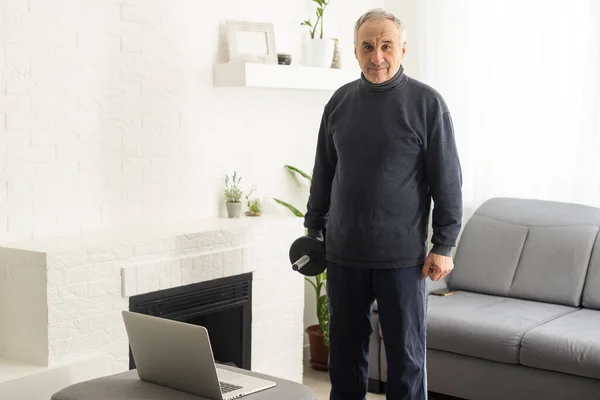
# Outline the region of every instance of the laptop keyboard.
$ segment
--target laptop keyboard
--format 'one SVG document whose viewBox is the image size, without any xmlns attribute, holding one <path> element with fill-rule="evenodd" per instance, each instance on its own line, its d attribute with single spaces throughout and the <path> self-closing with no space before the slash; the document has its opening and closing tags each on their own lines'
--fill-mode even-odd
<svg viewBox="0 0 600 400">
<path fill-rule="evenodd" d="M 227 393 L 232 391 L 237 390 L 242 388 L 242 386 L 239 386 L 223 382 L 220 382 L 221 389 L 222 393 Z"/>
</svg>

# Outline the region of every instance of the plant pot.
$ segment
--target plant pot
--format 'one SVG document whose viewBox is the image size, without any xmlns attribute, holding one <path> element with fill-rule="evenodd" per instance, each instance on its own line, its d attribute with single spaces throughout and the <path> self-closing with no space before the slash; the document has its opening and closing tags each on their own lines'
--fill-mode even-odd
<svg viewBox="0 0 600 400">
<path fill-rule="evenodd" d="M 230 218 L 239 218 L 241 215 L 242 207 L 242 203 L 240 202 L 235 203 L 231 203 L 227 202 L 226 205 L 228 216 Z"/>
<path fill-rule="evenodd" d="M 309 338 L 310 358 L 310 363 L 313 369 L 323 371 L 328 371 L 329 349 L 325 344 L 324 336 L 321 332 L 320 326 L 317 324 L 306 327 L 306 332 Z"/>
<path fill-rule="evenodd" d="M 326 68 L 330 68 L 331 66 L 334 54 L 335 44 L 332 39 L 319 39 L 317 38 L 313 39 L 306 39 L 303 46 L 303 65 L 308 66 Z"/>
</svg>

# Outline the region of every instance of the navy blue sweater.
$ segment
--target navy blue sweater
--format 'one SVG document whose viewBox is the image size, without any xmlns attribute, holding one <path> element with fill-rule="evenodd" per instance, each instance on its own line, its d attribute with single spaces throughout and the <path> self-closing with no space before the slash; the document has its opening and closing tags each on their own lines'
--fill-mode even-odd
<svg viewBox="0 0 600 400">
<path fill-rule="evenodd" d="M 450 113 L 441 95 L 430 87 L 407 76 L 402 67 L 392 79 L 381 84 L 372 84 L 363 77 L 339 88 L 325 106 L 319 131 L 313 173 L 304 225 L 312 233 L 325 231 L 328 261 L 347 266 L 375 268 L 403 267 L 421 265 L 427 255 L 429 222 L 433 199 L 432 232 L 433 252 L 449 256 L 460 232 L 462 216 L 462 175 Z"/>
</svg>

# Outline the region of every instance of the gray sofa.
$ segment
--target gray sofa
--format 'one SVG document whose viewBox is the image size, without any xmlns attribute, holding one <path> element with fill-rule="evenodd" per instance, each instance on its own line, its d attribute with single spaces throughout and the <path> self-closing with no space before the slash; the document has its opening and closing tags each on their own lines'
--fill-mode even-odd
<svg viewBox="0 0 600 400">
<path fill-rule="evenodd" d="M 428 387 L 430 391 L 472 400 L 600 399 L 600 209 L 580 205 L 528 199 L 494 198 L 482 204 L 464 226 L 454 257 L 455 270 L 443 281 L 429 283 L 430 292 L 441 286 L 459 289 L 460 293 L 445 297 L 430 295 L 428 299 L 427 330 L 427 365 Z M 374 307 L 370 353 L 369 385 L 372 392 L 384 392 L 388 378 L 384 343 L 379 326 L 377 307 Z"/>
</svg>

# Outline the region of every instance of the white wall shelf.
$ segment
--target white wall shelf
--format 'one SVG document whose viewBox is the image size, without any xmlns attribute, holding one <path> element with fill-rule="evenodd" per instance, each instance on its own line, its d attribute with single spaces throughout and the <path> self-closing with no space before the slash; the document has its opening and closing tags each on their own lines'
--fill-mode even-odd
<svg viewBox="0 0 600 400">
<path fill-rule="evenodd" d="M 234 62 L 215 64 L 213 71 L 213 82 L 215 87 L 242 87 L 284 89 L 317 90 L 334 90 L 347 83 L 360 78 L 360 71 L 352 69 L 337 69 L 287 65 L 264 64 L 238 61 Z"/>
</svg>

